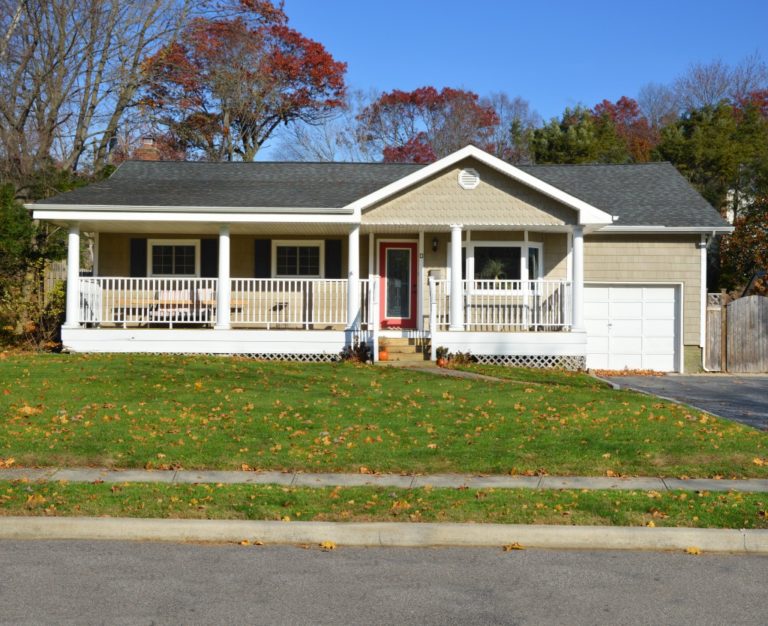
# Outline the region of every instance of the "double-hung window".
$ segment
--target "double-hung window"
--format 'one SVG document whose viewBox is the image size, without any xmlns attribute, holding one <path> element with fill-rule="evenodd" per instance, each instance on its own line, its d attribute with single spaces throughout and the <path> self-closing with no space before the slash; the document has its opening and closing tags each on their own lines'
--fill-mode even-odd
<svg viewBox="0 0 768 626">
<path fill-rule="evenodd" d="M 200 240 L 155 240 L 149 239 L 148 244 L 148 259 L 149 275 L 155 277 L 195 277 L 200 275 Z"/>
<path fill-rule="evenodd" d="M 274 277 L 281 278 L 320 278 L 324 275 L 323 248 L 323 241 L 296 240 L 292 241 L 273 241 L 272 250 L 272 264 Z"/>
</svg>

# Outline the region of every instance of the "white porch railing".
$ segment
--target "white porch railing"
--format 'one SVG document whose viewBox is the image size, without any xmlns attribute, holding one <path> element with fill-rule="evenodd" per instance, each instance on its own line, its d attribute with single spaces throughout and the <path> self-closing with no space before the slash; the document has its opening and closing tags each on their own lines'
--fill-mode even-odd
<svg viewBox="0 0 768 626">
<path fill-rule="evenodd" d="M 84 323 L 116 325 L 163 323 L 206 324 L 214 323 L 216 315 L 216 292 L 217 280 L 208 278 L 136 278 L 114 277 L 89 277 L 79 279 L 80 298 L 79 305 L 79 322 Z"/>
<path fill-rule="evenodd" d="M 328 326 L 347 326 L 347 279 L 232 279 L 231 288 L 231 324 L 239 324 L 263 326 L 267 328 L 288 328 L 321 329 Z"/>
<path fill-rule="evenodd" d="M 571 285 L 570 281 L 527 280 L 523 281 L 490 280 L 463 281 L 465 322 L 463 327 L 469 331 L 507 332 L 563 330 L 572 325 Z M 448 330 L 450 323 L 450 281 L 429 279 L 430 299 L 430 324 L 432 329 L 440 331 Z"/>
</svg>

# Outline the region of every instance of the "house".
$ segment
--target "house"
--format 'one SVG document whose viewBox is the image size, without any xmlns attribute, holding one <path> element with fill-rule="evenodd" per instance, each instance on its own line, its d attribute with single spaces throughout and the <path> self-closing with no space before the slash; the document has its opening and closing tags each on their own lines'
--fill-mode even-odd
<svg viewBox="0 0 768 626">
<path fill-rule="evenodd" d="M 706 247 L 712 237 L 733 230 L 670 164 L 512 166 L 470 145 L 430 165 L 367 163 L 275 163 L 125 162 L 109 179 L 30 205 L 36 219 L 51 221 L 69 228 L 68 285 L 63 344 L 72 351 L 125 352 L 232 353 L 305 360 L 330 360 L 354 340 L 377 346 L 382 337 L 403 338 L 430 348 L 432 359 L 437 347 L 470 352 L 484 362 L 527 365 L 677 371 L 701 368 L 706 292 Z M 79 277 L 80 233 L 93 233 L 97 241 L 93 277 Z"/>
</svg>

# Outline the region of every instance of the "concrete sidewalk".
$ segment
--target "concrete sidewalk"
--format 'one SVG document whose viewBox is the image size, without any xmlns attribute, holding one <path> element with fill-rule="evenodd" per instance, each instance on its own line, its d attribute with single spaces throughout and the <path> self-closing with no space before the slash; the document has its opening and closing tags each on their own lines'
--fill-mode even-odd
<svg viewBox="0 0 768 626">
<path fill-rule="evenodd" d="M 95 482 L 116 483 L 126 482 L 180 484 L 210 483 L 241 484 L 276 484 L 285 486 L 318 487 L 330 487 L 375 486 L 405 488 L 433 487 L 444 488 L 550 489 L 627 490 L 660 491 L 681 490 L 723 492 L 731 491 L 750 492 L 768 492 L 768 479 L 719 480 L 713 479 L 685 479 L 650 477 L 588 477 L 438 474 L 429 475 L 316 473 L 257 471 L 133 470 L 113 470 L 101 468 L 12 468 L 0 470 L 0 480 L 61 481 L 91 483 Z"/>
</svg>

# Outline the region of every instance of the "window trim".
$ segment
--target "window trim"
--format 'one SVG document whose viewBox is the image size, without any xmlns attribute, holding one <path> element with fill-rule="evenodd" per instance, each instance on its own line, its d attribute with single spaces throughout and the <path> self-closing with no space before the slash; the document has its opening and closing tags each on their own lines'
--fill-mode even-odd
<svg viewBox="0 0 768 626">
<path fill-rule="evenodd" d="M 521 253 L 520 282 L 531 280 L 541 281 L 544 277 L 544 246 L 542 242 L 536 242 L 516 240 L 472 240 L 462 242 L 462 248 L 466 250 L 466 256 L 464 270 L 468 283 L 468 291 L 477 294 L 499 295 L 504 294 L 518 294 L 523 293 L 525 289 L 509 289 L 499 290 L 473 289 L 474 285 L 468 282 L 478 280 L 474 276 L 475 247 L 511 247 L 520 248 Z M 528 279 L 528 251 L 532 248 L 537 249 L 539 256 L 539 267 L 538 275 L 533 279 Z M 447 248 L 447 271 L 448 283 L 450 286 L 451 262 L 451 247 L 450 244 Z"/>
<path fill-rule="evenodd" d="M 272 240 L 271 245 L 271 272 L 272 278 L 296 279 L 325 278 L 325 240 Z M 299 274 L 293 275 L 283 275 L 277 273 L 277 248 L 281 246 L 288 247 L 315 247 L 319 249 L 319 274 L 313 275 L 303 275 Z"/>
<path fill-rule="evenodd" d="M 200 277 L 201 265 L 200 239 L 147 239 L 147 276 L 161 278 L 195 278 Z M 160 246 L 160 245 L 183 246 L 194 246 L 195 250 L 195 270 L 194 274 L 155 274 L 153 271 L 152 254 L 154 246 Z"/>
</svg>

